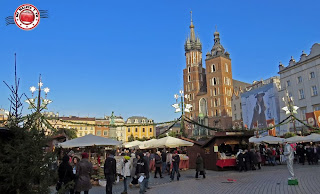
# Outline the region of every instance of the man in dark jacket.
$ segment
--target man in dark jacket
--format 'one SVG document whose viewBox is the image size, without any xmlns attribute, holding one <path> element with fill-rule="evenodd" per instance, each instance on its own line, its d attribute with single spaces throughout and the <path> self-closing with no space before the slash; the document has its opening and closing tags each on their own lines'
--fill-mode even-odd
<svg viewBox="0 0 320 194">
<path fill-rule="evenodd" d="M 112 187 L 114 180 L 115 182 L 116 170 L 116 160 L 114 158 L 115 151 L 111 151 L 108 156 L 106 160 L 105 161 L 104 168 L 104 172 L 107 184 L 106 185 L 106 194 L 112 194 Z"/>
<path fill-rule="evenodd" d="M 171 181 L 175 180 L 174 179 L 174 176 L 176 172 L 177 174 L 177 180 L 179 181 L 180 176 L 179 169 L 180 158 L 177 151 L 175 151 L 173 155 L 172 160 L 173 166 L 171 174 Z"/>
<path fill-rule="evenodd" d="M 148 167 L 147 162 L 144 158 L 144 157 L 143 153 L 139 153 L 137 156 L 138 159 L 137 164 L 136 171 L 135 175 L 139 178 L 140 190 L 139 194 L 144 194 L 146 187 L 147 179 L 149 179 L 149 165 Z"/>
</svg>

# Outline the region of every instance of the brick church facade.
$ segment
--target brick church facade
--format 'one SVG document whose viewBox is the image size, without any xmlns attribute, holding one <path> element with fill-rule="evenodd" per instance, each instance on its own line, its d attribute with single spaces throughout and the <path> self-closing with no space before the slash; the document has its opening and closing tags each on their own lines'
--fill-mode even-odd
<svg viewBox="0 0 320 194">
<path fill-rule="evenodd" d="M 185 116 L 197 122 L 210 127 L 214 127 L 224 129 L 228 129 L 232 128 L 232 111 L 231 102 L 233 91 L 233 87 L 232 70 L 230 54 L 225 50 L 220 41 L 220 35 L 218 31 L 214 32 L 214 44 L 210 52 L 205 55 L 205 68 L 203 67 L 202 60 L 202 44 L 199 37 L 196 37 L 193 22 L 191 17 L 190 34 L 185 43 L 185 47 L 186 67 L 183 71 L 184 92 L 187 96 L 185 102 L 192 105 L 191 111 L 189 113 L 185 113 Z M 212 134 L 208 130 L 186 123 L 186 131 L 189 136 L 195 135 L 197 136 L 208 135 Z"/>
</svg>

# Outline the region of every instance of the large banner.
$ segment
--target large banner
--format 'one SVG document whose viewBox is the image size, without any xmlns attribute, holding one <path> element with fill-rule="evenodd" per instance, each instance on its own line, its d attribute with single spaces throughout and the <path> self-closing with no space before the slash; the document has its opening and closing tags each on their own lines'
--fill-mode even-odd
<svg viewBox="0 0 320 194">
<path fill-rule="evenodd" d="M 306 113 L 306 118 L 308 125 L 313 126 L 311 127 L 316 127 L 316 122 L 314 112 L 309 112 L 311 113 Z"/>
<path fill-rule="evenodd" d="M 314 111 L 314 115 L 316 119 L 318 125 L 320 128 L 320 110 L 316 111 Z"/>
<path fill-rule="evenodd" d="M 280 112 L 277 89 L 274 83 L 270 83 L 259 88 L 251 90 L 242 94 L 241 95 L 242 110 L 243 118 L 244 125 L 247 125 L 249 129 L 258 128 L 267 128 L 268 126 L 267 120 L 273 120 L 273 124 L 279 123 L 280 116 Z"/>
</svg>

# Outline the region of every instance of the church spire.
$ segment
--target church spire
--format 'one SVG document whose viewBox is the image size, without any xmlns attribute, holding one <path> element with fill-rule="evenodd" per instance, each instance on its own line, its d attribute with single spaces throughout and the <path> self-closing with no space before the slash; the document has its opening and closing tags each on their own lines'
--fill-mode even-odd
<svg viewBox="0 0 320 194">
<path fill-rule="evenodd" d="M 192 11 L 190 11 L 191 19 L 191 23 L 189 27 L 190 29 L 190 34 L 187 39 L 185 43 L 185 51 L 195 50 L 199 50 L 201 53 L 202 47 L 202 43 L 201 45 L 200 38 L 198 37 L 196 37 L 193 23 L 192 15 Z"/>
<path fill-rule="evenodd" d="M 195 40 L 195 35 L 193 22 L 192 17 L 192 11 L 190 11 L 191 19 L 191 23 L 189 29 L 190 27 L 190 41 L 194 42 Z"/>
</svg>

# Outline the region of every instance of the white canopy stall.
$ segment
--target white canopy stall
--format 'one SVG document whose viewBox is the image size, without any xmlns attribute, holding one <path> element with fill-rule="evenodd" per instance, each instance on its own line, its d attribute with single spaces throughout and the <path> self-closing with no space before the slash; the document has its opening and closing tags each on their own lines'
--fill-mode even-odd
<svg viewBox="0 0 320 194">
<path fill-rule="evenodd" d="M 70 140 L 59 144 L 57 144 L 63 148 L 83 147 L 87 147 L 96 145 L 97 146 L 116 146 L 121 144 L 121 142 L 111 139 L 93 135 L 92 134 L 88 134 L 88 135 Z"/>
<path fill-rule="evenodd" d="M 190 142 L 177 138 L 176 138 L 170 136 L 166 137 L 159 139 L 155 141 L 152 141 L 144 144 L 148 148 L 163 148 L 165 147 L 172 148 L 184 146 L 193 146 L 194 144 Z"/>
</svg>

